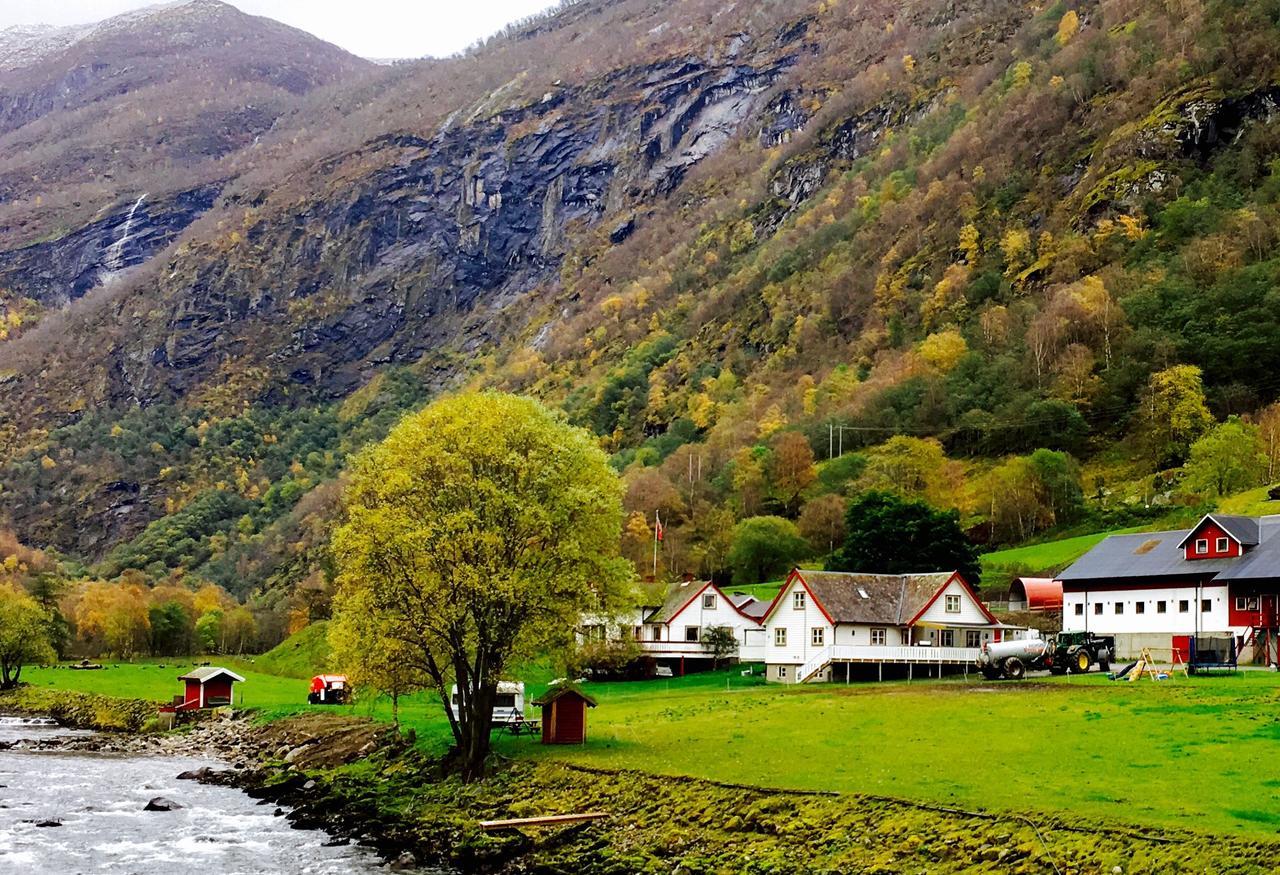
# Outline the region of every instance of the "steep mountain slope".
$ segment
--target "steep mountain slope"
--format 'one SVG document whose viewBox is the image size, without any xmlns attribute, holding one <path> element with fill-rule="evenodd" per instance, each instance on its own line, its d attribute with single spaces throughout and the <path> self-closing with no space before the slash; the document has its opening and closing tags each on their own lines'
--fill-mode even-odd
<svg viewBox="0 0 1280 875">
<path fill-rule="evenodd" d="M 187 568 L 243 591 L 260 582 L 297 580 L 317 567 L 342 458 L 434 392 L 468 381 L 541 395 L 599 434 L 635 487 L 635 510 L 666 501 L 688 565 L 714 569 L 732 519 L 759 511 L 777 436 L 797 430 L 820 452 L 835 440 L 861 447 L 897 434 L 934 438 L 976 467 L 1044 446 L 1103 461 L 1123 440 L 1126 476 L 1144 476 L 1182 460 L 1148 448 L 1150 375 L 1177 363 L 1199 365 L 1214 414 L 1249 413 L 1276 398 L 1280 319 L 1275 203 L 1280 199 L 1280 9 L 1274 2 L 1114 0 L 1045 5 L 989 0 L 793 4 L 584 0 L 500 36 L 467 57 L 395 68 L 296 99 L 254 148 L 228 153 L 220 186 L 183 188 L 204 218 L 157 235 L 178 245 L 0 347 L 4 508 L 23 540 L 106 560 L 101 570 Z M 135 265 L 160 250 L 134 246 L 123 199 L 107 225 L 33 243 L 16 230 L 0 247 L 0 284 L 47 302 L 79 296 L 75 234 L 96 234 Z M 956 484 L 928 496 L 981 521 L 1016 491 Z M 709 470 L 697 486 L 691 453 Z"/>
<path fill-rule="evenodd" d="M 88 27 L 10 30 L 0 40 L 0 235 L 6 251 L 0 263 L 0 285 L 11 294 L 47 304 L 62 304 L 83 294 L 102 276 L 138 263 L 211 205 L 219 188 L 237 171 L 228 158 L 252 145 L 307 93 L 319 87 L 364 76 L 373 66 L 306 34 L 213 0 L 191 0 L 139 10 Z"/>
</svg>

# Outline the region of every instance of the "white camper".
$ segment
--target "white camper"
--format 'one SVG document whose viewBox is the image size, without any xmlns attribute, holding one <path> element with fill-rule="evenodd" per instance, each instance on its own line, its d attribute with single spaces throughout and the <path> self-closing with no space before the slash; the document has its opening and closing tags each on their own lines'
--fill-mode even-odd
<svg viewBox="0 0 1280 875">
<path fill-rule="evenodd" d="M 522 682 L 499 682 L 492 710 L 494 725 L 502 725 L 519 722 L 524 719 L 525 687 Z M 451 690 L 450 706 L 456 719 L 459 715 L 458 711 L 459 697 L 456 683 Z"/>
</svg>

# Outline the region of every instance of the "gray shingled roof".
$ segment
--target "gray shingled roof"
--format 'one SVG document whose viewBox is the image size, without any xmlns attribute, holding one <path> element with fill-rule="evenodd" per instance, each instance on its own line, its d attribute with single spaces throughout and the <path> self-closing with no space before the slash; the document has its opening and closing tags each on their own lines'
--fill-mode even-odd
<svg viewBox="0 0 1280 875">
<path fill-rule="evenodd" d="M 730 600 L 740 612 L 753 619 L 760 620 L 768 610 L 771 602 L 758 599 L 754 596 L 742 593 L 733 593 L 728 596 Z"/>
<path fill-rule="evenodd" d="M 1109 536 L 1059 575 L 1058 579 L 1068 583 L 1161 577 L 1205 577 L 1220 580 L 1264 579 L 1280 577 L 1280 516 L 1269 516 L 1258 519 L 1214 515 L 1213 519 L 1225 528 L 1231 526 L 1231 532 L 1250 548 L 1242 558 L 1187 560 L 1180 546 L 1194 529 Z M 1242 519 L 1251 522 L 1251 526 L 1241 524 Z"/>
<path fill-rule="evenodd" d="M 804 570 L 799 574 L 815 597 L 836 623 L 864 623 L 898 625 L 906 624 L 952 576 L 955 572 L 897 575 L 815 571 Z"/>
<path fill-rule="evenodd" d="M 645 623 L 654 624 L 667 623 L 699 592 L 704 588 L 709 585 L 709 581 L 678 581 L 669 588 L 663 603 L 656 611 L 644 620 Z"/>
</svg>

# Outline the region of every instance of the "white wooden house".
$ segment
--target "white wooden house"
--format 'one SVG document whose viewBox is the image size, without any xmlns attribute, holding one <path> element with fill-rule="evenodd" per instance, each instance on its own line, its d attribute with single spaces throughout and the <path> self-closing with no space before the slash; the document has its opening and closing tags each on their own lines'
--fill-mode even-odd
<svg viewBox="0 0 1280 875">
<path fill-rule="evenodd" d="M 731 630 L 737 642 L 737 651 L 727 658 L 741 662 L 763 662 L 764 656 L 765 632 L 759 618 L 760 610 L 742 597 L 732 598 L 712 581 L 683 580 L 671 585 L 662 604 L 632 609 L 610 618 L 584 617 L 578 631 L 578 641 L 631 638 L 638 642 L 643 653 L 677 673 L 704 667 L 714 658 L 706 639 L 706 631 L 717 626 Z"/>
<path fill-rule="evenodd" d="M 923 675 L 973 663 L 983 642 L 1000 640 L 1008 629 L 997 621 L 958 572 L 894 575 L 794 570 L 764 616 L 766 673 L 768 680 L 786 684 L 850 678 L 854 666 L 875 666 L 880 677 L 886 665 L 904 666 L 909 677 L 919 667 Z"/>
</svg>

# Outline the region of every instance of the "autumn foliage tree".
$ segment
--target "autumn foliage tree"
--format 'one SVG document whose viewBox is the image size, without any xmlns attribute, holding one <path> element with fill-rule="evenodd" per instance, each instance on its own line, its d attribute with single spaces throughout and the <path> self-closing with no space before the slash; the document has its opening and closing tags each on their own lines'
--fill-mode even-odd
<svg viewBox="0 0 1280 875">
<path fill-rule="evenodd" d="M 354 458 L 345 498 L 346 520 L 335 532 L 333 547 L 339 570 L 339 595 L 335 621 L 373 648 L 386 638 L 396 643 L 393 657 L 413 669 L 415 681 L 437 692 L 447 717 L 464 779 L 481 777 L 489 751 L 492 710 L 498 683 L 519 661 L 567 650 L 582 612 L 611 607 L 632 575 L 618 553 L 622 525 L 621 484 L 591 437 L 532 399 L 494 393 L 454 395 L 402 420 L 383 441 Z M 351 626 L 346 614 L 354 609 L 367 614 L 368 624 Z M 452 684 L 458 691 L 457 713 L 449 707 Z"/>
<path fill-rule="evenodd" d="M 22 669 L 25 665 L 52 662 L 57 658 L 49 640 L 49 615 L 36 600 L 21 590 L 10 585 L 0 585 L 0 689 L 10 689 L 20 682 Z"/>
</svg>

